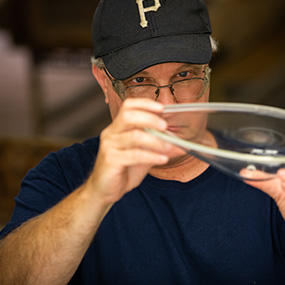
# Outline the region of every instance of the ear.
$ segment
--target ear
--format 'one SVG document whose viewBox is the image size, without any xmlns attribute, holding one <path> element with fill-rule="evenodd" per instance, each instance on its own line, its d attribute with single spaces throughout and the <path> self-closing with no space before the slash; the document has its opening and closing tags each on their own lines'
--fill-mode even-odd
<svg viewBox="0 0 285 285">
<path fill-rule="evenodd" d="M 105 96 L 105 101 L 107 105 L 109 102 L 107 94 L 107 81 L 105 73 L 102 69 L 100 69 L 94 65 L 92 65 L 92 71 L 93 75 L 100 86 L 102 90 L 103 91 Z"/>
</svg>

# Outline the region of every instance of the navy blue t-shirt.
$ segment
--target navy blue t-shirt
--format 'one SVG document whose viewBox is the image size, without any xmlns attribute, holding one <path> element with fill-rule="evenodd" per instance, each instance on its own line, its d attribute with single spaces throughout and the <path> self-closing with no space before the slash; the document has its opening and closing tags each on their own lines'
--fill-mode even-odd
<svg viewBox="0 0 285 285">
<path fill-rule="evenodd" d="M 285 284 L 285 235 L 284 222 L 274 201 L 262 192 L 209 167 L 203 174 L 189 182 L 167 181 L 147 176 L 139 187 L 127 194 L 114 205 L 103 221 L 88 250 L 70 284 L 222 284 Z M 93 138 L 81 144 L 77 144 L 49 155 L 34 169 L 29 172 L 23 181 L 21 191 L 15 200 L 16 204 L 11 220 L 1 232 L 1 238 L 27 220 L 45 211 L 60 201 L 85 181 L 93 167 L 99 143 L 99 138 Z"/>
</svg>

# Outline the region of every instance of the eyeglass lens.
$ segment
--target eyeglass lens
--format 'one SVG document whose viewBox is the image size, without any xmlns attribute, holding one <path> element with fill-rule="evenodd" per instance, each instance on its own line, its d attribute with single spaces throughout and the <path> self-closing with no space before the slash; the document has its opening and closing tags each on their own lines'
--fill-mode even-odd
<svg viewBox="0 0 285 285">
<path fill-rule="evenodd" d="M 165 88 L 169 88 L 171 92 L 177 100 L 190 100 L 199 97 L 202 91 L 204 84 L 203 78 L 193 78 L 191 79 L 182 80 L 174 83 L 172 85 L 160 87 L 153 85 L 144 85 L 130 86 L 125 89 L 124 93 L 126 98 L 131 98 L 146 97 L 156 100 L 160 93 L 160 89 Z"/>
</svg>

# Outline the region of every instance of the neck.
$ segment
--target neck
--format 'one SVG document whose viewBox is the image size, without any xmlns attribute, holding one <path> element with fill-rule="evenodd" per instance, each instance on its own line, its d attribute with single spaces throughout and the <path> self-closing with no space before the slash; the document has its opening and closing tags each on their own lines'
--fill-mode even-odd
<svg viewBox="0 0 285 285">
<path fill-rule="evenodd" d="M 195 178 L 204 172 L 210 165 L 190 155 L 186 155 L 174 161 L 170 161 L 168 164 L 159 167 L 155 167 L 150 170 L 149 174 L 157 178 L 167 180 L 176 180 L 182 182 L 186 182 L 191 180 Z"/>
</svg>

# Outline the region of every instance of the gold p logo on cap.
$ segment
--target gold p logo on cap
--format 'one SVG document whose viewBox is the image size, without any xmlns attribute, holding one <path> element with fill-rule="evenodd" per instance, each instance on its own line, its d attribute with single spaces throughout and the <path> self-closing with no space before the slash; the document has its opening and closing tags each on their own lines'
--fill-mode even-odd
<svg viewBox="0 0 285 285">
<path fill-rule="evenodd" d="M 161 5 L 159 1 L 160 0 L 153 0 L 155 1 L 154 6 L 151 6 L 144 8 L 143 4 L 144 3 L 142 2 L 146 0 L 136 0 L 136 2 L 138 6 L 140 16 L 141 20 L 140 24 L 142 28 L 144 28 L 148 26 L 148 21 L 146 20 L 145 13 L 149 12 L 150 11 L 154 11 L 156 12 Z"/>
</svg>

